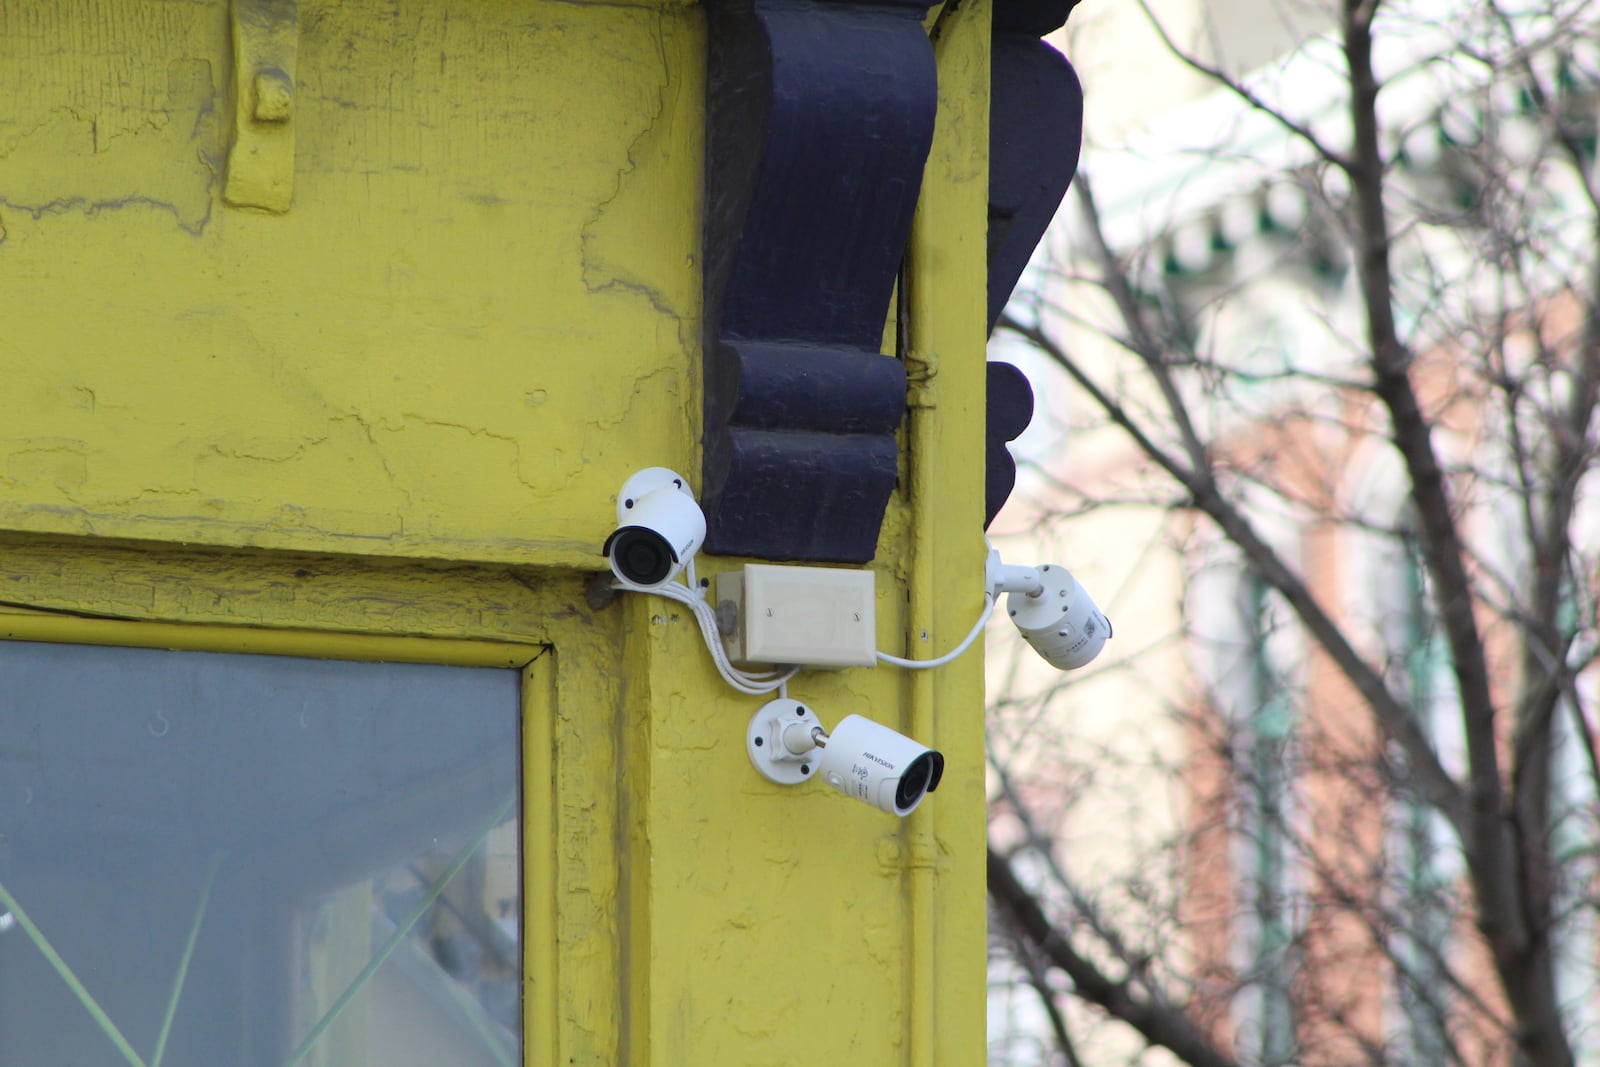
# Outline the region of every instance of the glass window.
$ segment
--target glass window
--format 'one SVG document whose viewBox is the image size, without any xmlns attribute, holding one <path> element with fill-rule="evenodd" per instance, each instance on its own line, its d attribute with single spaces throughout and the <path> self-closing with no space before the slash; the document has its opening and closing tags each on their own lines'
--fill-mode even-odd
<svg viewBox="0 0 1600 1067">
<path fill-rule="evenodd" d="M 518 794 L 519 671 L 0 642 L 0 1064 L 136 1067 L 435 1065 L 510 1067 L 520 1061 Z"/>
</svg>

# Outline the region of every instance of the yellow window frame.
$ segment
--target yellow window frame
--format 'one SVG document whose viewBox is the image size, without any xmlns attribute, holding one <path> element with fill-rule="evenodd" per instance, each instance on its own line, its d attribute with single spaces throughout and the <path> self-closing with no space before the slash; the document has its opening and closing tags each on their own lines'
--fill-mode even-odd
<svg viewBox="0 0 1600 1067">
<path fill-rule="evenodd" d="M 510 640 L 493 639 L 494 626 L 468 621 L 502 614 L 509 583 L 526 602 L 517 619 L 539 614 L 549 597 L 524 575 L 485 573 L 472 567 L 402 566 L 334 558 L 277 557 L 29 539 L 0 540 L 0 640 L 305 657 L 317 659 L 519 669 L 521 673 L 520 812 L 522 835 L 522 1051 L 525 1065 L 556 1063 L 560 1036 L 556 838 L 556 660 L 553 643 L 528 632 Z M 283 597 L 284 582 L 317 580 L 325 594 L 315 598 Z M 382 633 L 385 615 L 392 627 L 396 605 L 405 605 L 403 633 Z"/>
</svg>

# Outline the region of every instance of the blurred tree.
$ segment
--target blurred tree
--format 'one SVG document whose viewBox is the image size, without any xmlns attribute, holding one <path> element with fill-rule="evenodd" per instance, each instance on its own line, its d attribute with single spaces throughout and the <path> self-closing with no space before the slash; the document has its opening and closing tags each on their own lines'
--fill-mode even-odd
<svg viewBox="0 0 1600 1067">
<path fill-rule="evenodd" d="M 1198 1065 L 1471 1064 L 1564 1067 L 1600 1056 L 1596 702 L 1600 689 L 1600 474 L 1596 474 L 1600 343 L 1600 181 L 1596 167 L 1600 10 L 1575 0 L 1343 0 L 1330 35 L 1243 79 L 1164 34 L 1168 47 L 1220 90 L 1148 142 L 1144 159 L 1087 152 L 1062 222 L 1002 319 L 997 340 L 1022 343 L 1071 386 L 1050 405 L 1070 440 L 1037 456 L 1012 507 L 1036 533 L 1059 531 L 1092 556 L 1114 552 L 1118 541 L 1091 533 L 1111 515 L 1144 512 L 1162 537 L 1127 566 L 1154 572 L 1153 553 L 1170 559 L 1173 633 L 1109 610 L 1121 638 L 1085 676 L 1047 679 L 1015 659 L 990 709 L 992 804 L 989 863 L 995 981 L 1012 1011 L 993 1020 L 993 1063 L 1183 1062 Z M 1145 748 L 1092 744 L 1081 731 L 1097 685 L 1147 683 Z M 1074 828 L 1091 823 L 1128 841 L 1115 858 L 1075 847 Z"/>
</svg>

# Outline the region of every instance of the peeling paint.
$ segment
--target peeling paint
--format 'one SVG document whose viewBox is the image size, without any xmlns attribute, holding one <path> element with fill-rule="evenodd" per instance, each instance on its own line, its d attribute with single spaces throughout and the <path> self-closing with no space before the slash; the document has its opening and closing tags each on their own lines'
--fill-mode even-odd
<svg viewBox="0 0 1600 1067">
<path fill-rule="evenodd" d="M 700 296 L 697 286 L 681 284 L 696 277 L 683 269 L 693 264 L 699 250 L 699 197 L 690 200 L 689 223 L 680 244 L 621 240 L 621 234 L 640 231 L 660 208 L 659 191 L 650 179 L 657 166 L 683 155 L 684 145 L 698 145 L 704 128 L 699 110 L 684 107 L 685 98 L 703 93 L 698 48 L 690 60 L 683 56 L 683 44 L 691 38 L 699 46 L 704 32 L 701 17 L 659 10 L 643 17 L 652 19 L 657 43 L 649 73 L 652 80 L 636 89 L 642 104 L 636 129 L 630 132 L 624 161 L 616 172 L 610 189 L 596 204 L 580 230 L 584 286 L 591 295 L 615 294 L 642 298 L 659 316 L 676 322 L 676 339 L 685 346 L 694 343 Z"/>
<path fill-rule="evenodd" d="M 121 107 L 104 114 L 85 105 L 61 105 L 47 98 L 37 83 L 6 88 L 9 105 L 19 117 L 10 136 L 0 146 L 0 205 L 37 223 L 66 213 L 81 213 L 90 218 L 121 211 L 148 210 L 169 216 L 181 232 L 200 237 L 210 220 L 217 177 L 215 165 L 219 137 L 211 63 L 203 59 L 178 59 L 165 67 L 165 100 L 141 110 Z M 76 162 L 62 170 L 63 160 Z"/>
</svg>

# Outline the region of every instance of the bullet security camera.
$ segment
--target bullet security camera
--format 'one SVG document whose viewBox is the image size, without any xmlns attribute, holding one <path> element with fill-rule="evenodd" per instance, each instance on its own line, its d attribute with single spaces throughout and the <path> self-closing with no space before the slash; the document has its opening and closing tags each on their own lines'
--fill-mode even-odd
<svg viewBox="0 0 1600 1067">
<path fill-rule="evenodd" d="M 644 589 L 658 588 L 672 580 L 698 551 L 706 532 L 705 518 L 684 478 L 668 468 L 654 467 L 635 472 L 623 485 L 617 497 L 617 528 L 602 546 L 615 576 L 629 586 Z"/>
<path fill-rule="evenodd" d="M 1052 666 L 1063 671 L 1083 667 L 1098 655 L 1111 635 L 1111 625 L 1080 585 L 1064 568 L 1048 564 L 1039 568 L 1042 589 L 1039 593 L 1013 592 L 1007 596 L 1006 611 L 1027 642 Z"/>
<path fill-rule="evenodd" d="M 993 598 L 1007 592 L 1006 611 L 1024 638 L 1051 666 L 1064 671 L 1085 666 L 1099 654 L 1113 630 L 1109 621 L 1070 573 L 1058 565 L 1048 564 L 1035 568 L 1002 564 L 997 551 L 991 550 L 986 570 L 986 583 Z"/>
<path fill-rule="evenodd" d="M 915 809 L 926 795 L 937 788 L 944 766 L 942 754 L 860 715 L 848 715 L 828 736 L 818 769 L 824 780 L 844 794 L 896 815 L 903 816 Z"/>
<path fill-rule="evenodd" d="M 769 780 L 790 786 L 817 776 L 842 793 L 877 808 L 902 817 L 914 810 L 938 785 L 944 768 L 944 755 L 860 715 L 847 715 L 830 734 L 824 731 L 814 711 L 797 701 L 782 697 L 763 706 L 752 719 L 747 735 L 747 748 L 753 764 Z"/>
</svg>

